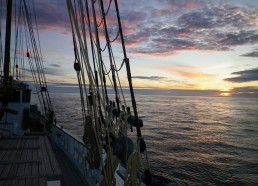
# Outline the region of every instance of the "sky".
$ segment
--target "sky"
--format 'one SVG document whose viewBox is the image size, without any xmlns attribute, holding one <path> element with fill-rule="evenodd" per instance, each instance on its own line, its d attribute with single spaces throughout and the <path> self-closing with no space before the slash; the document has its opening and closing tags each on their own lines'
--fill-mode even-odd
<svg viewBox="0 0 258 186">
<path fill-rule="evenodd" d="M 127 52 L 130 60 L 133 82 L 136 91 L 144 93 L 161 93 L 175 95 L 237 96 L 258 97 L 258 0 L 252 0 L 139 0 L 119 0 L 119 5 Z M 77 81 L 76 73 L 73 68 L 74 57 L 72 37 L 66 4 L 64 0 L 35 0 L 36 13 L 46 76 L 52 91 L 71 91 Z M 109 24 L 113 24 L 114 30 L 116 27 L 114 17 L 114 6 L 112 2 L 110 10 L 111 14 L 107 19 Z M 121 83 L 125 86 L 127 77 L 126 72 L 120 75 Z M 122 60 L 122 50 L 117 58 Z M 111 39 L 116 35 L 111 33 Z"/>
</svg>

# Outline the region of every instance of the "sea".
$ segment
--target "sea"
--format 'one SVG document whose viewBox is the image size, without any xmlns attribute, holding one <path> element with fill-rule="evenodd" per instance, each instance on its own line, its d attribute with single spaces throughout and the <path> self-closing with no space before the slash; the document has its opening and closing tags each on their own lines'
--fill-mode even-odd
<svg viewBox="0 0 258 186">
<path fill-rule="evenodd" d="M 137 106 L 139 115 L 144 123 L 142 133 L 147 145 L 147 149 L 151 173 L 157 175 L 167 178 L 180 185 L 252 185 L 258 185 L 258 98 L 222 97 L 213 97 L 153 95 L 136 95 Z M 52 102 L 57 120 L 57 124 L 62 126 L 81 138 L 83 134 L 83 127 L 79 94 L 71 93 L 51 93 Z M 129 100 L 129 95 L 126 95 L 126 99 Z"/>
</svg>

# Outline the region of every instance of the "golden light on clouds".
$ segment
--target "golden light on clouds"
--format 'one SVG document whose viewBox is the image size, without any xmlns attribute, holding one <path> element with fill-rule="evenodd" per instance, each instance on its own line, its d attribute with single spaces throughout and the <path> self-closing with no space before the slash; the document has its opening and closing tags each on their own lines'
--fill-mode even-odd
<svg viewBox="0 0 258 186">
<path fill-rule="evenodd" d="M 231 96 L 231 93 L 229 92 L 224 92 L 219 95 L 222 96 L 226 97 Z"/>
<path fill-rule="evenodd" d="M 227 85 L 229 84 L 220 79 L 218 74 L 208 73 L 204 71 L 200 68 L 192 66 L 188 66 L 178 65 L 173 68 L 162 69 L 166 72 L 172 77 L 176 77 L 176 79 L 182 83 L 178 83 L 176 87 L 180 89 L 183 84 L 186 84 L 191 85 L 186 88 L 188 89 L 211 90 L 229 91 L 228 90 L 232 88 L 231 87 Z"/>
<path fill-rule="evenodd" d="M 212 74 L 203 72 L 202 69 L 197 67 L 191 66 L 178 65 L 172 68 L 165 68 L 164 71 L 166 71 L 170 73 L 171 75 L 175 75 L 180 77 L 192 79 L 207 79 L 216 78 L 217 76 L 216 74 Z"/>
</svg>

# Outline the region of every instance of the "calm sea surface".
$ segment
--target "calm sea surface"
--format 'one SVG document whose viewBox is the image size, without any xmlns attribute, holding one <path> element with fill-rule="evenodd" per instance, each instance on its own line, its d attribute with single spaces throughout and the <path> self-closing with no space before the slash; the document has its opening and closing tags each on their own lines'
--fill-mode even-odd
<svg viewBox="0 0 258 186">
<path fill-rule="evenodd" d="M 140 117 L 144 120 L 144 125 L 142 132 L 146 140 L 151 170 L 155 174 L 160 175 L 176 182 L 180 185 L 258 185 L 258 99 L 252 98 L 209 97 L 183 97 L 143 95 L 137 95 L 137 104 Z M 53 105 L 57 118 L 58 124 L 69 130 L 78 136 L 82 136 L 83 128 L 81 120 L 81 111 L 80 102 L 78 94 L 58 93 L 60 94 L 51 94 Z"/>
</svg>

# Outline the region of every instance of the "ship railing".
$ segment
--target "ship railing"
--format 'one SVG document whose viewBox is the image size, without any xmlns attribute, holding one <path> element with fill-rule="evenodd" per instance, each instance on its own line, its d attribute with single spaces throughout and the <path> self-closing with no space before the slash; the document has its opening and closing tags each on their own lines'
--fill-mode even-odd
<svg viewBox="0 0 258 186">
<path fill-rule="evenodd" d="M 54 141 L 66 154 L 70 159 L 76 166 L 80 171 L 83 175 L 86 168 L 85 160 L 87 152 L 87 148 L 85 145 L 79 138 L 63 128 L 56 125 L 53 125 L 52 130 L 51 137 Z"/>
</svg>

